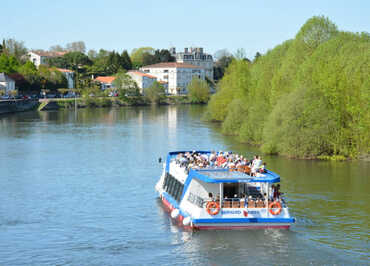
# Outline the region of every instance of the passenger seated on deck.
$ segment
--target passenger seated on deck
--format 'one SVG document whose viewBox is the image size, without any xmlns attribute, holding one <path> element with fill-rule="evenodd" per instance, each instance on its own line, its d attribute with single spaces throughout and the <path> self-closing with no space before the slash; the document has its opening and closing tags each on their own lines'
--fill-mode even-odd
<svg viewBox="0 0 370 266">
<path fill-rule="evenodd" d="M 264 208 L 265 206 L 264 202 L 260 199 L 259 198 L 256 202 L 256 207 L 259 208 Z"/>
<path fill-rule="evenodd" d="M 228 168 L 232 168 L 232 169 L 236 167 L 235 164 L 231 158 L 228 160 L 227 166 Z"/>
<path fill-rule="evenodd" d="M 222 167 L 222 165 L 226 162 L 226 158 L 224 157 L 222 152 L 220 152 L 218 157 L 217 158 L 217 165 L 218 167 Z"/>
<path fill-rule="evenodd" d="M 213 150 L 209 157 L 209 165 L 211 166 L 215 166 L 216 160 L 217 160 L 217 156 L 215 152 Z"/>
<path fill-rule="evenodd" d="M 240 208 L 244 208 L 245 207 L 246 197 L 245 193 L 242 193 L 240 200 Z"/>
<path fill-rule="evenodd" d="M 248 201 L 248 208 L 255 208 L 255 202 L 252 198 L 252 196 L 249 196 Z"/>
</svg>

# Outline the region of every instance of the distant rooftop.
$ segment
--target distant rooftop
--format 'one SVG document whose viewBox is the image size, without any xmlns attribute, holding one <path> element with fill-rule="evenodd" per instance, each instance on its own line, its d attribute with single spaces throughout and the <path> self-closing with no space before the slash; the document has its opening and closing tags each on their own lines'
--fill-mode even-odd
<svg viewBox="0 0 370 266">
<path fill-rule="evenodd" d="M 158 78 L 154 76 L 140 71 L 134 70 L 130 70 L 132 71 L 128 71 L 128 73 L 131 73 L 141 76 L 145 77 L 143 76 L 154 79 Z"/>
<path fill-rule="evenodd" d="M 144 66 L 141 68 L 193 68 L 200 69 L 201 67 L 189 64 L 184 63 L 170 62 L 165 62 L 163 63 L 159 63 L 151 65 Z"/>
<path fill-rule="evenodd" d="M 95 77 L 94 81 L 98 81 L 98 82 L 111 84 L 116 78 L 117 77 L 111 76 L 100 76 L 96 78 Z"/>
<path fill-rule="evenodd" d="M 31 51 L 31 52 L 40 56 L 49 57 L 55 57 L 62 56 L 68 52 L 57 52 L 41 51 Z"/>
</svg>

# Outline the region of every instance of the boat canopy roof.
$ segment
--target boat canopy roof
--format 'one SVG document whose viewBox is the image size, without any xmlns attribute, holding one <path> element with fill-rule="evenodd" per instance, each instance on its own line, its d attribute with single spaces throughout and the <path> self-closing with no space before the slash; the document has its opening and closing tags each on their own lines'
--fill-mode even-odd
<svg viewBox="0 0 370 266">
<path fill-rule="evenodd" d="M 229 171 L 229 169 L 205 169 L 197 170 L 191 169 L 189 172 L 189 177 L 192 177 L 208 183 L 252 183 L 256 182 L 269 183 L 275 183 L 280 182 L 280 176 L 272 172 L 267 170 L 267 173 L 259 176 L 250 176 L 244 173 L 235 171 Z"/>
</svg>

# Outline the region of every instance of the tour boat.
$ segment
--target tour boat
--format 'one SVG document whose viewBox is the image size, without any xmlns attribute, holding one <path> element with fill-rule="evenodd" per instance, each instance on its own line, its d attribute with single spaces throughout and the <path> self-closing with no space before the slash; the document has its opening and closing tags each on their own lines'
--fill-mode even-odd
<svg viewBox="0 0 370 266">
<path fill-rule="evenodd" d="M 280 176 L 273 172 L 266 169 L 261 172 L 251 173 L 247 166 L 229 167 L 225 164 L 221 165 L 219 161 L 225 153 L 228 157 L 232 152 L 189 151 L 168 152 L 166 160 L 163 165 L 163 172 L 155 187 L 166 210 L 170 212 L 170 216 L 185 228 L 199 230 L 263 228 L 271 228 L 288 229 L 295 220 L 289 213 L 285 200 L 279 196 L 278 187 L 276 183 L 280 183 Z M 201 159 L 200 166 L 189 162 L 186 156 L 192 160 L 191 155 Z M 218 158 L 216 162 L 206 161 L 213 156 Z M 205 162 L 203 166 L 202 159 Z"/>
</svg>

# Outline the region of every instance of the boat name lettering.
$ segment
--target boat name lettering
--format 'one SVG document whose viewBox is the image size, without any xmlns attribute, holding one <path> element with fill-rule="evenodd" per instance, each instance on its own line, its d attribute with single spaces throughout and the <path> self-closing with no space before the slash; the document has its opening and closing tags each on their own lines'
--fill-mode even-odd
<svg viewBox="0 0 370 266">
<path fill-rule="evenodd" d="M 202 207 L 204 204 L 204 200 L 200 197 L 196 195 L 192 194 L 194 193 L 189 192 L 188 199 L 188 201 L 195 205 L 196 205 L 202 208 Z"/>
<path fill-rule="evenodd" d="M 239 210 L 224 210 L 220 213 L 223 214 L 241 214 L 241 211 Z"/>
</svg>

